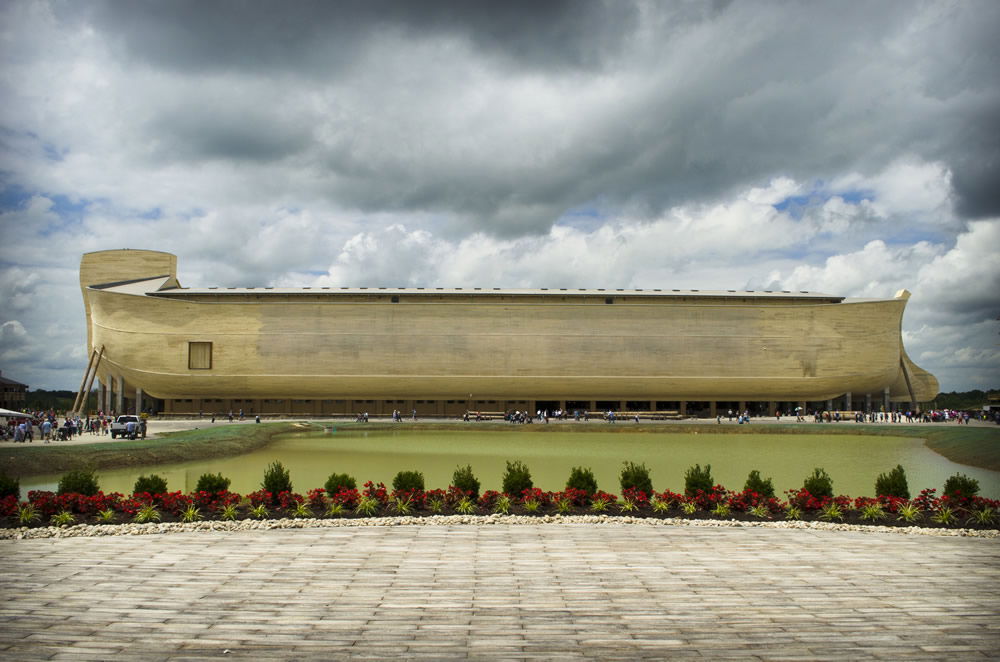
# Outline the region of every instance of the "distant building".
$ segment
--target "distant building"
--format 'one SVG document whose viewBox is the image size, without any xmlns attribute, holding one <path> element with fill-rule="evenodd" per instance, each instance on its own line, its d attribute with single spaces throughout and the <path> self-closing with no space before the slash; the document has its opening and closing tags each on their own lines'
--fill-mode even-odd
<svg viewBox="0 0 1000 662">
<path fill-rule="evenodd" d="M 423 416 L 457 416 L 470 411 L 634 411 L 708 415 L 746 408 L 756 413 L 791 412 L 794 408 L 883 409 L 929 401 L 938 393 L 938 380 L 909 360 L 902 343 L 901 321 L 909 293 L 904 290 L 891 299 L 853 299 L 818 293 L 644 289 L 361 288 L 182 288 L 177 280 L 175 255 L 146 250 L 114 250 L 84 254 L 80 270 L 91 360 L 88 376 L 96 374 L 102 407 L 120 411 L 153 406 L 167 413 L 225 413 L 309 415 L 413 413 Z"/>
<path fill-rule="evenodd" d="M 0 371 L 0 388 L 2 388 L 2 393 L 0 393 L 0 408 L 22 411 L 26 403 L 26 394 L 29 386 L 2 376 L 2 371 Z"/>
</svg>

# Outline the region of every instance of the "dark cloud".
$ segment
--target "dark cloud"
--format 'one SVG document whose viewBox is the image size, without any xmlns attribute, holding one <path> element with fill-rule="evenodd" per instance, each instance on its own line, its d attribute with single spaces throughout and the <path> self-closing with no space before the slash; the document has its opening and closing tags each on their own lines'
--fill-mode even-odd
<svg viewBox="0 0 1000 662">
<path fill-rule="evenodd" d="M 110 0 L 93 5 L 86 10 L 88 18 L 107 32 L 111 40 L 127 49 L 130 54 L 169 68 L 199 71 L 218 69 L 262 71 L 292 69 L 307 75 L 323 75 L 350 65 L 376 33 L 394 30 L 408 37 L 429 38 L 452 36 L 468 39 L 479 49 L 525 65 L 548 67 L 594 67 L 619 49 L 637 23 L 638 9 L 633 3 L 596 0 L 521 0 L 501 2 L 467 2 L 460 0 L 429 0 L 420 2 L 375 0 L 348 0 L 337 2 L 305 0 L 289 3 L 231 0 L 206 3 L 195 0 L 155 3 Z"/>
<path fill-rule="evenodd" d="M 586 1 L 516 2 L 195 2 L 139 3 L 112 0 L 76 8 L 123 55 L 184 76 L 191 86 L 203 75 L 269 83 L 265 92 L 227 94 L 223 84 L 211 105 L 203 102 L 204 89 L 185 90 L 187 109 L 163 114 L 150 124 L 156 154 L 191 160 L 226 158 L 263 163 L 298 156 L 321 195 L 366 212 L 412 210 L 453 216 L 461 228 L 506 236 L 544 232 L 566 211 L 600 199 L 654 215 L 673 205 L 716 198 L 780 175 L 821 181 L 849 171 L 874 174 L 905 153 L 951 166 L 958 211 L 970 217 L 996 215 L 1000 209 L 998 150 L 1000 103 L 994 77 L 999 54 L 1000 2 L 949 6 L 885 2 L 847 8 L 835 3 L 651 3 Z M 513 89 L 528 77 L 562 93 L 551 101 L 564 119 L 533 118 L 512 92 L 491 108 L 468 109 L 460 105 L 475 86 Z M 306 79 L 318 98 L 286 97 L 283 80 Z M 612 80 L 617 98 L 594 97 L 593 88 Z M 449 39 L 459 40 L 458 50 L 440 46 Z"/>
</svg>

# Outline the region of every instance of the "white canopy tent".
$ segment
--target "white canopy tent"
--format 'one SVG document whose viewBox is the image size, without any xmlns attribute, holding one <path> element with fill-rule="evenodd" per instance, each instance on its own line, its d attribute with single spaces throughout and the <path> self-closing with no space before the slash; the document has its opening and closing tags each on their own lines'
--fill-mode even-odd
<svg viewBox="0 0 1000 662">
<path fill-rule="evenodd" d="M 32 414 L 24 412 L 19 412 L 7 409 L 0 408 L 0 417 L 9 418 L 31 418 Z"/>
</svg>

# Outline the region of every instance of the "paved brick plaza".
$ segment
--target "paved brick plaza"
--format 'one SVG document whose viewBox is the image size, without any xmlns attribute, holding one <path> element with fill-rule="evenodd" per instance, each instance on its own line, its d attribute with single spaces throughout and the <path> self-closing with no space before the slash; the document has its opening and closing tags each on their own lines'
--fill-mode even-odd
<svg viewBox="0 0 1000 662">
<path fill-rule="evenodd" d="M 1000 654 L 1000 540 L 828 531 L 551 524 L 532 526 L 412 526 L 165 534 L 161 535 L 0 541 L 0 658 L 11 659 L 380 659 L 390 657 L 444 659 L 634 659 L 638 658 L 829 659 L 979 659 Z"/>
</svg>

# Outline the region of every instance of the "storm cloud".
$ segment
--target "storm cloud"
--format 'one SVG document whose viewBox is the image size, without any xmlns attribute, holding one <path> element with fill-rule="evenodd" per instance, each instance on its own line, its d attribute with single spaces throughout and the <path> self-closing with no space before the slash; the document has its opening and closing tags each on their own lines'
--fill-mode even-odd
<svg viewBox="0 0 1000 662">
<path fill-rule="evenodd" d="M 655 287 L 823 289 L 846 296 L 891 296 L 898 285 L 915 291 L 903 327 L 912 358 L 941 377 L 945 389 L 996 386 L 1000 368 L 951 368 L 940 349 L 944 342 L 963 355 L 1000 359 L 996 344 L 998 254 L 988 248 L 1000 214 L 1000 86 L 996 81 L 1000 4 L 987 2 L 885 2 L 861 4 L 788 2 L 295 2 L 10 2 L 1 7 L 0 146 L 1 224 L 5 245 L 18 245 L 0 266 L 0 287 L 14 297 L 4 312 L 35 337 L 54 300 L 80 311 L 80 322 L 37 343 L 40 352 L 69 357 L 82 342 L 82 308 L 70 282 L 54 281 L 87 250 L 130 246 L 166 249 L 179 254 L 182 282 L 211 285 L 312 284 Z"/>
</svg>

